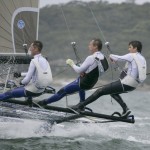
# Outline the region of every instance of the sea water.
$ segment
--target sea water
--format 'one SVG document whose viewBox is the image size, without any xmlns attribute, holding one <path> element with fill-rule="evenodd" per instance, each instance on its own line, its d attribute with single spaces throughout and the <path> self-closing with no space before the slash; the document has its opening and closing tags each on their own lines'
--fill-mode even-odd
<svg viewBox="0 0 150 150">
<path fill-rule="evenodd" d="M 121 94 L 124 100 L 132 111 L 132 113 L 135 117 L 135 124 L 131 124 L 119 122 L 105 123 L 102 124 L 98 123 L 81 123 L 83 122 L 75 123 L 64 123 L 57 125 L 52 126 L 46 122 L 37 120 L 19 119 L 16 121 L 2 121 L 0 117 L 0 150 L 150 150 L 150 91 L 137 91 L 137 90 L 130 93 Z M 108 96 L 103 96 L 88 106 L 94 110 L 92 111 L 107 114 L 111 114 L 115 111 L 122 111 L 119 105 L 113 100 Z M 77 93 L 76 95 L 69 96 L 67 101 L 69 105 L 76 104 L 79 100 Z M 52 105 L 61 106 L 66 106 L 66 99 L 64 99 Z M 91 91 L 87 93 L 87 97 L 88 96 L 95 91 Z M 44 96 L 48 97 L 49 95 Z"/>
</svg>

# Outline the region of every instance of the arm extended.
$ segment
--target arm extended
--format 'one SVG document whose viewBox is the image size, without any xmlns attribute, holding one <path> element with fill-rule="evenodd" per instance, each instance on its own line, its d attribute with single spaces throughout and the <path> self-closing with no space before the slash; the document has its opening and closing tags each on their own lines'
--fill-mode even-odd
<svg viewBox="0 0 150 150">
<path fill-rule="evenodd" d="M 27 84 L 29 83 L 34 73 L 36 68 L 33 62 L 31 61 L 28 71 L 25 77 L 21 82 L 21 83 L 26 85 Z"/>
</svg>

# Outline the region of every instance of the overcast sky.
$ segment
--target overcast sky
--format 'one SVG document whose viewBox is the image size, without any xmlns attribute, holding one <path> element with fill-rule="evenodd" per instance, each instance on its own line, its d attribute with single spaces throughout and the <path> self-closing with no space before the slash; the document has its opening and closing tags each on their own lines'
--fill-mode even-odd
<svg viewBox="0 0 150 150">
<path fill-rule="evenodd" d="M 49 5 L 55 4 L 66 3 L 70 1 L 73 1 L 71 0 L 40 0 L 40 7 L 42 7 L 51 4 Z M 121 3 L 127 1 L 125 0 L 106 0 L 110 3 Z M 150 2 L 150 0 L 136 0 L 137 5 L 138 4 L 142 4 L 146 2 Z M 85 2 L 92 1 L 98 1 L 96 0 L 80 0 L 83 1 L 87 1 Z"/>
</svg>

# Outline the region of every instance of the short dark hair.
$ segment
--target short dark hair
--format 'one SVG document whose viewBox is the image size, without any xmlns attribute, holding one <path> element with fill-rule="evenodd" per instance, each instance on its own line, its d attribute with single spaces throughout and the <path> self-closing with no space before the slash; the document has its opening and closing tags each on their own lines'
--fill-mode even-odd
<svg viewBox="0 0 150 150">
<path fill-rule="evenodd" d="M 139 41 L 132 41 L 128 43 L 130 44 L 128 45 L 132 45 L 134 47 L 132 48 L 137 48 L 137 50 L 140 54 L 142 50 L 142 43 Z"/>
<path fill-rule="evenodd" d="M 37 47 L 40 52 L 41 52 L 43 47 L 43 43 L 40 41 L 37 40 L 33 42 L 33 46 Z"/>
<path fill-rule="evenodd" d="M 102 41 L 100 39 L 96 38 L 94 39 L 93 40 L 93 46 L 97 46 L 98 50 L 100 51 L 102 48 Z"/>
</svg>

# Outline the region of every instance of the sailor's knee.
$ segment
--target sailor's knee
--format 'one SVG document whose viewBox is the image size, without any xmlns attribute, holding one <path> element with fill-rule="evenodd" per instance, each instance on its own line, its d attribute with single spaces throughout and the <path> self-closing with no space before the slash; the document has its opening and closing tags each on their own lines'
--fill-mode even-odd
<svg viewBox="0 0 150 150">
<path fill-rule="evenodd" d="M 59 96 L 59 100 L 60 99 L 66 95 L 66 92 L 64 88 L 61 88 L 56 94 L 58 98 Z"/>
<path fill-rule="evenodd" d="M 103 95 L 103 89 L 101 88 L 97 89 L 93 94 L 93 96 L 97 97 L 97 98 Z"/>
<path fill-rule="evenodd" d="M 10 96 L 8 97 L 12 96 L 12 91 L 6 91 L 8 92 L 4 93 L 4 96 Z"/>
<path fill-rule="evenodd" d="M 63 88 L 62 88 L 56 93 L 60 95 L 65 93 L 65 89 Z"/>
</svg>

